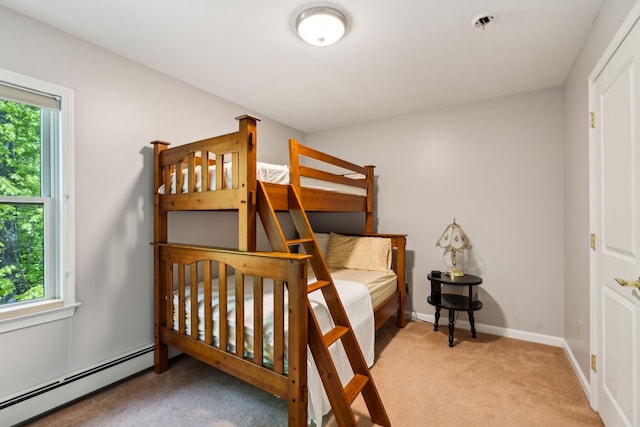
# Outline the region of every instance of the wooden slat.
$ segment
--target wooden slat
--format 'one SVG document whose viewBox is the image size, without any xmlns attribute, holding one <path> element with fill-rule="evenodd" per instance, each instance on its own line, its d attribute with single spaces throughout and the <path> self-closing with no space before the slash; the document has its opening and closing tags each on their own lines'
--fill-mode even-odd
<svg viewBox="0 0 640 427">
<path fill-rule="evenodd" d="M 274 309 L 273 318 L 274 328 L 274 371 L 281 374 L 285 373 L 285 300 L 285 282 L 281 281 L 275 281 L 273 295 L 274 299 L 273 303 Z"/>
<path fill-rule="evenodd" d="M 196 179 L 195 160 L 195 153 L 191 153 L 187 158 L 187 164 L 188 174 L 187 191 L 191 193 L 195 191 L 196 183 L 195 184 Z"/>
<path fill-rule="evenodd" d="M 235 152 L 231 154 L 232 162 L 231 161 L 232 167 L 232 173 L 231 188 L 238 188 L 240 183 L 240 166 L 239 168 L 240 163 L 239 159 L 240 153 Z M 249 166 L 247 164 L 247 169 Z M 222 187 L 225 188 L 227 187 Z"/>
<path fill-rule="evenodd" d="M 184 265 L 178 265 L 178 327 L 178 331 L 183 334 L 185 333 L 186 329 L 186 320 L 185 297 L 185 278 Z"/>
<path fill-rule="evenodd" d="M 242 196 L 242 192 L 237 189 L 225 189 L 225 190 L 191 193 L 163 195 L 159 195 L 160 198 L 159 203 L 161 209 L 169 211 L 177 210 L 184 211 L 209 210 L 213 209 L 224 210 L 228 210 L 237 209 L 239 201 Z"/>
<path fill-rule="evenodd" d="M 224 177 L 225 170 L 224 156 L 225 155 L 221 154 L 216 158 L 221 160 L 217 164 L 215 172 L 216 176 L 216 183 L 215 190 L 220 190 L 224 189 L 226 184 Z M 233 164 L 228 167 L 234 167 Z M 231 188 L 237 188 L 236 186 Z"/>
<path fill-rule="evenodd" d="M 165 301 L 164 319 L 159 319 L 155 321 L 174 329 L 178 326 L 174 324 L 174 308 L 173 287 L 173 274 L 174 264 L 170 263 L 163 263 L 164 267 L 163 278 L 165 279 L 163 283 L 160 284 L 161 292 L 160 300 Z"/>
<path fill-rule="evenodd" d="M 204 301 L 204 342 L 208 345 L 213 345 L 213 314 L 212 291 L 212 261 L 205 261 L 203 264 L 203 270 L 204 292 L 205 296 Z"/>
<path fill-rule="evenodd" d="M 179 194 L 182 192 L 184 180 L 184 173 L 182 161 L 179 162 L 174 165 L 175 177 L 175 194 Z"/>
<path fill-rule="evenodd" d="M 253 276 L 253 304 L 254 310 L 253 314 L 254 318 L 253 331 L 253 340 L 254 362 L 258 365 L 262 366 L 263 362 L 263 355 L 264 315 L 264 286 L 262 277 Z"/>
<path fill-rule="evenodd" d="M 235 323 L 235 354 L 239 357 L 244 358 L 245 338 L 245 316 L 244 293 L 244 276 L 241 272 L 237 271 L 235 273 L 235 310 L 236 314 Z"/>
<path fill-rule="evenodd" d="M 190 328 L 191 336 L 195 339 L 197 339 L 199 335 L 199 327 L 198 304 L 198 276 L 197 263 L 190 264 L 190 301 L 191 305 L 190 310 L 191 316 Z"/>
<path fill-rule="evenodd" d="M 363 189 L 367 189 L 368 185 L 365 178 L 352 178 L 342 175 L 332 173 L 314 168 L 305 166 L 299 166 L 299 175 L 324 181 L 346 185 Z"/>
<path fill-rule="evenodd" d="M 163 174 L 164 178 L 163 179 L 165 184 L 165 188 L 164 193 L 166 194 L 170 194 L 171 192 L 171 182 L 172 168 L 170 167 L 166 167 Z M 176 186 L 176 190 L 179 194 L 179 189 L 178 191 Z M 161 186 L 157 186 L 156 189 L 157 189 Z"/>
<path fill-rule="evenodd" d="M 302 202 L 306 212 L 321 211 L 344 212 L 366 212 L 367 197 L 337 193 L 332 193 L 329 195 L 324 191 L 316 189 L 302 187 L 300 190 Z"/>
<path fill-rule="evenodd" d="M 228 335 L 228 319 L 227 315 L 228 311 L 228 283 L 227 279 L 228 275 L 228 270 L 227 265 L 223 263 L 219 263 L 219 332 L 219 347 L 221 351 L 227 351 Z"/>
<path fill-rule="evenodd" d="M 209 167 L 215 164 L 215 160 L 210 161 L 209 156 L 209 152 L 205 150 L 201 150 L 200 157 L 201 179 L 200 184 L 201 192 L 205 192 L 209 190 L 209 185 L 210 179 L 209 172 L 210 174 Z"/>
</svg>

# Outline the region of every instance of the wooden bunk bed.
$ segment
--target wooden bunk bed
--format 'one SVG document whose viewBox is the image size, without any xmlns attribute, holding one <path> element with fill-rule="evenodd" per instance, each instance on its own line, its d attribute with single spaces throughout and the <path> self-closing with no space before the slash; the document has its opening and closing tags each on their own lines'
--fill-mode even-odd
<svg viewBox="0 0 640 427">
<path fill-rule="evenodd" d="M 308 333 L 307 262 L 316 263 L 309 255 L 280 252 L 256 252 L 256 231 L 258 204 L 257 119 L 249 116 L 238 117 L 239 128 L 236 132 L 170 148 L 168 143 L 154 140 L 154 305 L 155 371 L 159 373 L 168 369 L 168 346 L 173 347 L 284 399 L 289 402 L 289 425 L 307 425 L 307 339 Z M 365 216 L 364 236 L 390 239 L 393 249 L 393 267 L 397 277 L 397 288 L 391 296 L 374 308 L 376 330 L 395 314 L 399 327 L 405 326 L 405 234 L 374 234 L 374 166 L 361 167 L 289 140 L 289 183 L 297 189 L 304 210 L 311 212 L 362 212 Z M 232 210 L 238 212 L 238 248 L 234 250 L 168 243 L 168 212 L 173 211 L 198 211 Z M 267 192 L 274 211 L 289 210 L 290 196 L 289 185 L 260 181 L 261 190 Z M 265 299 L 270 300 L 269 315 L 273 320 L 269 332 L 274 338 L 266 359 L 262 336 L 265 332 Z M 246 336 L 246 313 L 253 310 L 251 336 Z M 329 166 L 325 170 L 305 165 L 306 158 Z M 325 188 L 334 184 L 355 189 L 347 193 Z M 252 293 L 252 303 L 247 305 L 244 298 L 229 298 Z M 216 283 L 218 300 L 212 301 L 212 282 Z M 202 311 L 204 321 L 187 313 Z M 198 289 L 204 297 L 204 303 L 190 289 Z M 305 180 L 316 181 L 308 187 Z M 237 326 L 225 328 L 228 323 Z"/>
</svg>

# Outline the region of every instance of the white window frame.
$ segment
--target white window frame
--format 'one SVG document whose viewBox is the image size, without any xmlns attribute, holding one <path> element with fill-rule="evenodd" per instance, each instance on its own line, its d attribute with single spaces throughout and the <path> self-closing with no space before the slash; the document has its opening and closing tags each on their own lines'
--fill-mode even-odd
<svg viewBox="0 0 640 427">
<path fill-rule="evenodd" d="M 53 223 L 44 225 L 49 238 L 54 237 L 54 253 L 45 253 L 45 262 L 53 264 L 52 274 L 47 276 L 52 285 L 52 296 L 36 301 L 0 307 L 0 333 L 14 330 L 74 316 L 76 307 L 80 305 L 75 298 L 75 254 L 74 187 L 73 121 L 74 113 L 74 94 L 73 90 L 6 70 L 0 68 L 0 81 L 38 92 L 52 95 L 60 100 L 59 123 L 51 129 L 58 132 L 59 146 L 51 154 L 56 166 L 53 170 L 56 175 L 50 178 L 56 183 L 53 187 L 54 214 L 50 216 Z"/>
</svg>

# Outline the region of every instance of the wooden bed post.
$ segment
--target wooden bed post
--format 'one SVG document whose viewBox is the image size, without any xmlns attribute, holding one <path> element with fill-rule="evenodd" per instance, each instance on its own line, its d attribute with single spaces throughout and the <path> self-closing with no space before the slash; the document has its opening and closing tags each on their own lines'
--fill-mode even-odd
<svg viewBox="0 0 640 427">
<path fill-rule="evenodd" d="M 299 154 L 298 141 L 295 139 L 289 139 L 289 157 L 290 179 L 290 184 L 291 184 L 298 188 L 300 187 L 300 177 L 299 170 L 300 166 L 299 159 Z"/>
<path fill-rule="evenodd" d="M 246 115 L 235 117 L 239 122 L 239 130 L 240 160 L 239 164 L 240 188 L 246 190 L 242 192 L 239 208 L 238 233 L 239 238 L 238 247 L 239 251 L 256 251 L 256 245 L 257 236 L 256 227 L 256 202 L 257 180 L 256 173 L 257 151 L 257 122 L 259 119 Z M 246 158 L 246 162 L 242 160 Z"/>
<path fill-rule="evenodd" d="M 154 231 L 154 341 L 154 369 L 156 373 L 162 373 L 168 369 L 168 346 L 160 342 L 160 334 L 161 328 L 166 326 L 166 301 L 163 295 L 164 287 L 166 283 L 166 263 L 161 260 L 159 243 L 167 243 L 168 235 L 168 216 L 166 211 L 160 208 L 160 204 L 158 190 L 162 183 L 162 168 L 160 164 L 160 155 L 171 143 L 160 141 L 153 141 L 154 149 Z M 169 191 L 168 183 L 165 188 Z"/>
<path fill-rule="evenodd" d="M 406 326 L 406 320 L 404 310 L 406 299 L 406 235 L 400 235 L 395 238 L 396 250 L 396 270 L 398 283 L 399 301 L 399 307 L 397 312 L 396 321 L 397 326 L 403 328 Z"/>
<path fill-rule="evenodd" d="M 363 166 L 368 170 L 367 177 L 367 199 L 366 201 L 367 205 L 366 210 L 365 229 L 365 233 L 374 233 L 375 224 L 374 211 L 374 198 L 375 194 L 374 187 L 374 170 L 375 166 L 369 165 Z"/>
<path fill-rule="evenodd" d="M 308 393 L 307 378 L 307 352 L 308 316 L 307 289 L 305 285 L 307 281 L 307 262 L 290 262 L 288 286 L 289 293 L 288 308 L 289 312 L 288 323 L 289 327 L 288 340 L 288 377 L 289 385 L 288 412 L 289 426 L 307 426 Z"/>
</svg>

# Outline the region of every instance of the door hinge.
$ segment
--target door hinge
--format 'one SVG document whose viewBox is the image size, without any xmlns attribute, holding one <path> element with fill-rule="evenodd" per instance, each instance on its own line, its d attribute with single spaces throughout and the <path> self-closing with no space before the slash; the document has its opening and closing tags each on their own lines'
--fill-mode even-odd
<svg viewBox="0 0 640 427">
<path fill-rule="evenodd" d="M 596 249 L 596 235 L 593 233 L 591 233 L 590 236 L 590 245 L 591 249 L 595 251 Z"/>
<path fill-rule="evenodd" d="M 596 366 L 597 359 L 596 355 L 591 355 L 591 369 L 595 372 L 597 371 Z"/>
<path fill-rule="evenodd" d="M 591 128 L 595 128 L 595 112 L 590 112 L 590 126 Z"/>
</svg>

